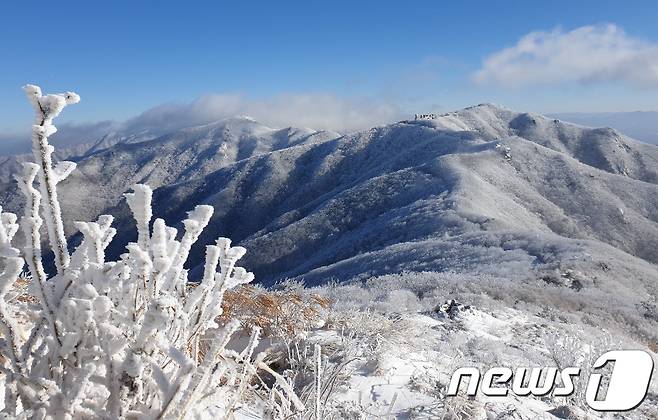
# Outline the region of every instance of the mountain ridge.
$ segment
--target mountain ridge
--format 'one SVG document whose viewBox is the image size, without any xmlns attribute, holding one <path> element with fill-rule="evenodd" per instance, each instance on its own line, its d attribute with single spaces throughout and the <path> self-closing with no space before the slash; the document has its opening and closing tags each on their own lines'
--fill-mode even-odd
<svg viewBox="0 0 658 420">
<path fill-rule="evenodd" d="M 261 278 L 272 280 L 288 277 L 309 278 L 308 273 L 327 265 L 371 251 L 377 243 L 386 246 L 439 234 L 460 235 L 473 228 L 502 229 L 515 225 L 515 214 L 529 214 L 519 225 L 526 230 L 577 239 L 596 240 L 612 244 L 651 261 L 655 260 L 654 247 L 656 238 L 655 198 L 654 167 L 639 175 L 595 162 L 581 162 L 583 156 L 570 157 L 553 142 L 545 146 L 518 136 L 498 138 L 500 131 L 488 136 L 473 132 L 437 129 L 434 121 L 402 122 L 295 149 L 284 149 L 244 160 L 206 176 L 156 190 L 156 199 L 172 198 L 157 211 L 166 218 L 180 217 L 189 207 L 180 204 L 193 202 L 213 205 L 217 209 L 205 240 L 219 234 L 228 234 L 249 249 L 266 250 L 248 259 Z M 436 208 L 437 216 L 417 212 L 402 218 L 404 225 L 410 223 L 416 228 L 410 233 L 391 225 L 390 215 L 399 215 L 425 203 Z M 579 221 L 589 212 L 585 204 L 604 209 L 606 223 L 620 224 L 609 232 L 595 221 Z M 638 144 L 609 130 L 593 132 L 603 144 L 616 144 L 620 140 L 632 150 Z M 559 169 L 546 165 L 544 178 L 534 179 L 532 173 L 540 163 L 530 160 L 537 152 Z M 495 191 L 509 189 L 494 203 L 485 201 L 474 186 L 487 190 L 491 196 Z M 583 204 L 570 205 L 568 197 L 580 188 Z M 594 193 L 602 193 L 615 203 L 602 206 Z M 546 177 L 554 177 L 561 183 L 554 192 Z M 520 172 L 513 164 L 516 155 L 523 158 Z M 638 200 L 623 191 L 641 191 Z M 487 178 L 498 180 L 494 186 L 479 181 Z M 535 190 L 527 191 L 525 178 L 530 179 Z M 501 168 L 508 168 L 502 178 L 495 175 Z M 368 234 L 368 227 L 379 223 L 379 227 Z M 341 246 L 324 246 L 324 240 Z M 649 233 L 642 241 L 640 231 Z M 621 214 L 626 202 L 632 204 Z M 450 221 L 461 229 L 450 227 Z M 445 201 L 451 193 L 452 202 Z"/>
<path fill-rule="evenodd" d="M 655 280 L 658 243 L 658 147 L 637 142 L 611 129 L 590 129 L 530 113 L 519 113 L 491 104 L 482 104 L 427 120 L 403 121 L 346 135 L 296 128 L 272 129 L 250 119 L 227 119 L 202 126 L 186 128 L 148 141 L 120 143 L 80 158 L 77 171 L 61 187 L 60 195 L 69 203 L 81 203 L 64 215 L 67 220 L 92 220 L 103 211 L 115 215 L 119 225 L 133 225 L 121 194 L 137 182 L 149 183 L 155 188 L 154 215 L 169 221 L 181 219 L 196 203 L 213 205 L 215 213 L 200 243 L 210 243 L 218 236 L 227 236 L 249 249 L 245 264 L 265 284 L 296 277 L 317 285 L 333 278 L 343 281 L 406 271 L 451 270 L 488 273 L 513 278 L 541 277 L 565 264 L 592 270 L 591 261 L 603 262 L 610 246 L 619 250 L 620 266 L 605 274 L 610 288 L 615 274 L 636 272 L 645 286 Z M 135 233 L 123 229 L 108 250 L 117 254 Z M 202 262 L 203 248 L 199 246 L 192 249 L 192 261 Z M 192 279 L 196 274 L 195 266 L 190 267 Z"/>
</svg>

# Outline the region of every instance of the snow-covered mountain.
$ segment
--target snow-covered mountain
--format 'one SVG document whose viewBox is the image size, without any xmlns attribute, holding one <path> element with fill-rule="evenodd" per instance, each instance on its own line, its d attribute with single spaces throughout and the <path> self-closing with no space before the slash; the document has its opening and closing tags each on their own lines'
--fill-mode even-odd
<svg viewBox="0 0 658 420">
<path fill-rule="evenodd" d="M 156 185 L 165 185 L 156 192 L 157 213 L 171 220 L 178 218 L 194 203 L 209 203 L 217 209 L 204 239 L 209 240 L 221 232 L 257 252 L 251 253 L 247 264 L 263 282 L 297 276 L 313 283 L 411 270 L 478 270 L 522 277 L 541 266 L 547 270 L 551 264 L 589 254 L 605 260 L 609 252 L 623 251 L 633 266 L 654 270 L 658 242 L 658 148 L 628 139 L 612 129 L 589 129 L 530 114 L 520 114 L 490 105 L 482 105 L 426 121 L 402 122 L 331 140 L 303 144 L 247 158 L 213 172 L 195 169 L 191 177 L 180 176 L 173 185 L 156 177 Z M 122 205 L 114 211 L 121 216 L 126 208 Z"/>
<path fill-rule="evenodd" d="M 576 112 L 568 113 L 559 113 L 551 115 L 556 118 L 575 123 L 594 127 L 607 126 L 613 127 L 634 138 L 652 144 L 658 144 L 658 111 L 634 111 L 632 112 L 617 112 L 583 113 Z"/>
<path fill-rule="evenodd" d="M 117 223 L 132 224 L 120 195 L 136 183 L 147 183 L 156 188 L 155 214 L 176 221 L 195 204 L 204 203 L 215 206 L 215 213 L 200 243 L 208 243 L 221 233 L 251 250 L 245 263 L 263 283 L 297 277 L 313 284 L 407 271 L 440 271 L 475 272 L 515 278 L 539 277 L 564 268 L 612 266 L 614 271 L 603 276 L 624 276 L 628 282 L 638 282 L 635 292 L 658 279 L 658 147 L 635 141 L 612 129 L 590 129 L 533 114 L 517 113 L 488 103 L 426 120 L 404 121 L 345 136 L 304 129 L 273 130 L 245 117 L 182 130 L 155 139 L 122 141 L 78 158 L 78 170 L 62 186 L 62 197 L 75 205 L 65 219 L 90 220 L 106 210 L 118 217 Z M 2 192 L 11 209 L 16 203 L 13 190 L 5 185 Z M 117 237 L 110 249 L 118 252 L 131 237 Z M 202 248 L 193 249 L 193 261 L 201 262 Z M 606 263 L 614 256 L 620 264 Z"/>
<path fill-rule="evenodd" d="M 147 183 L 155 188 L 204 176 L 239 160 L 298 144 L 311 143 L 337 137 L 337 133 L 300 128 L 271 129 L 247 117 L 239 117 L 221 120 L 211 124 L 183 129 L 155 138 L 150 132 L 128 133 L 111 133 L 80 149 L 65 149 L 57 154 L 57 158 L 72 160 L 78 163 L 77 169 L 67 183 L 62 185 L 60 194 L 69 204 L 64 216 L 68 220 L 92 220 L 105 209 L 112 207 L 122 200 L 122 194 L 127 191 L 136 183 Z M 7 208 L 17 208 L 22 199 L 16 188 L 15 182 L 9 174 L 18 170 L 20 161 L 31 160 L 30 156 L 7 157 L 0 164 L 0 172 L 3 176 L 0 182 L 0 198 Z M 74 234 L 73 226 L 69 225 L 67 231 Z"/>
</svg>

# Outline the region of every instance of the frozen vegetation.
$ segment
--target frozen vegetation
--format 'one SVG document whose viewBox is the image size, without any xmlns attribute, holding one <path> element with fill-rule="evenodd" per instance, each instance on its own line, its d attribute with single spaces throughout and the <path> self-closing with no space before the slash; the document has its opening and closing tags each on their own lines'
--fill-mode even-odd
<svg viewBox="0 0 658 420">
<path fill-rule="evenodd" d="M 580 366 L 586 371 L 600 352 L 621 348 L 658 349 L 658 148 L 635 141 L 611 129 L 593 129 L 485 104 L 426 120 L 404 121 L 348 135 L 304 129 L 273 129 L 243 116 L 155 137 L 147 133 L 122 133 L 75 152 L 63 152 L 52 161 L 47 138 L 54 130 L 51 118 L 77 95 L 44 95 L 33 86 L 28 89 L 39 118 L 34 130 L 35 162 L 21 168 L 18 185 L 4 178 L 0 185 L 1 219 L 3 362 L 6 414 L 60 418 L 337 418 L 596 418 L 604 416 L 587 408 L 580 390 L 570 397 L 445 397 L 451 373 L 459 366 Z M 638 410 L 609 417 L 648 418 L 658 416 L 658 386 L 655 376 L 647 400 Z M 12 173 L 24 157 L 2 165 L 0 173 Z M 29 274 L 21 273 L 26 260 Z"/>
<path fill-rule="evenodd" d="M 235 264 L 247 251 L 241 247 L 232 247 L 229 239 L 221 237 L 207 247 L 203 276 L 199 285 L 189 291 L 187 272 L 184 268 L 190 250 L 214 212 L 211 206 L 197 205 L 183 222 L 184 232 L 177 241 L 177 229 L 167 226 L 162 218 L 152 221 L 152 189 L 139 183 L 125 196 L 137 226 L 138 237 L 116 261 L 106 261 L 105 250 L 116 233 L 110 215 L 101 215 L 96 222 L 76 222 L 76 226 L 84 238 L 70 255 L 64 233 L 57 187 L 75 168 L 75 163 L 67 161 L 52 163 L 53 148 L 47 138 L 57 130 L 51 122 L 67 105 L 77 103 L 80 97 L 73 93 L 43 95 L 39 87 L 28 84 L 24 89 L 35 110 L 36 118 L 33 128 L 33 152 L 36 163 L 25 163 L 23 176 L 16 178 L 27 201 L 20 224 L 25 236 L 22 252 L 11 244 L 19 228 L 16 215 L 0 212 L 0 253 L 3 271 L 0 275 L 0 319 L 4 382 L 4 413 L 11 417 L 50 419 L 91 418 L 186 418 L 211 403 L 216 414 L 230 417 L 245 400 L 252 380 L 261 369 L 273 377 L 268 406 L 282 418 L 305 408 L 286 379 L 271 370 L 264 362 L 265 352 L 254 354 L 259 342 L 260 329 L 255 325 L 244 347 L 240 352 L 226 348 L 241 325 L 236 318 L 217 325 L 225 292 L 253 280 L 253 275 Z M 45 225 L 56 268 L 52 276 L 46 275 L 42 260 L 40 227 Z M 29 270 L 30 291 L 21 294 L 15 291 L 25 264 Z"/>
</svg>

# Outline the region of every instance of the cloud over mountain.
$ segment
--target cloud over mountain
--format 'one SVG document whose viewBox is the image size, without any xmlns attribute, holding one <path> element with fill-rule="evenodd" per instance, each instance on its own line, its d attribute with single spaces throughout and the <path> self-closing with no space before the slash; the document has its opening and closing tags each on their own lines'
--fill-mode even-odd
<svg viewBox="0 0 658 420">
<path fill-rule="evenodd" d="M 128 121 L 126 125 L 130 130 L 156 128 L 163 131 L 202 124 L 237 115 L 247 115 L 271 126 L 280 127 L 294 126 L 347 132 L 387 123 L 400 118 L 403 114 L 397 105 L 365 98 L 346 98 L 328 93 L 305 93 L 301 94 L 285 94 L 267 98 L 253 99 L 237 94 L 208 94 L 186 104 L 166 104 L 151 109 Z"/>
<path fill-rule="evenodd" d="M 86 123 L 61 123 L 52 143 L 59 147 L 69 147 L 93 142 L 107 133 L 129 134 L 147 132 L 156 136 L 187 127 L 201 125 L 236 116 L 248 116 L 273 127 L 305 127 L 321 130 L 328 130 L 346 133 L 392 122 L 408 116 L 399 106 L 381 99 L 370 98 L 342 97 L 332 93 L 302 93 L 298 94 L 283 94 L 276 96 L 253 99 L 240 94 L 207 94 L 187 103 L 167 103 L 149 109 L 125 122 L 105 121 Z M 15 133 L 0 133 L 0 156 L 29 152 L 29 131 Z"/>
<path fill-rule="evenodd" d="M 486 57 L 480 70 L 473 75 L 475 81 L 482 84 L 497 84 L 509 87 L 537 84 L 556 84 L 564 82 L 590 83 L 597 82 L 622 82 L 637 86 L 658 85 L 658 44 L 630 36 L 621 28 L 613 24 L 584 26 L 566 32 L 560 28 L 549 31 L 537 31 L 524 35 L 514 46 L 503 49 Z"/>
</svg>

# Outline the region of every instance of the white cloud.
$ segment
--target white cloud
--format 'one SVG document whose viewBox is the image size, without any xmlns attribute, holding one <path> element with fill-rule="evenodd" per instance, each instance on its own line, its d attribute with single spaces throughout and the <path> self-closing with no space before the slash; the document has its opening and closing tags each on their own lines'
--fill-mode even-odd
<svg viewBox="0 0 658 420">
<path fill-rule="evenodd" d="M 127 129 L 149 129 L 162 132 L 183 127 L 208 123 L 222 118 L 246 114 L 262 123 L 276 127 L 296 126 L 345 132 L 368 128 L 375 125 L 393 122 L 403 116 L 402 111 L 395 105 L 368 99 L 342 98 L 332 94 L 313 93 L 311 94 L 289 94 L 263 99 L 250 99 L 240 95 L 213 94 L 204 96 L 188 104 L 167 104 L 153 108 L 130 120 L 126 124 Z"/>
<path fill-rule="evenodd" d="M 559 28 L 549 32 L 542 31 L 532 32 L 524 36 L 513 46 L 494 53 L 486 58 L 481 69 L 474 74 L 474 80 L 479 83 L 491 83 L 506 86 L 518 86 L 536 84 L 556 84 L 564 82 L 590 83 L 595 82 L 624 82 L 639 86 L 658 85 L 658 45 L 629 36 L 619 27 L 612 24 L 607 25 L 585 26 L 566 32 Z"/>
</svg>

